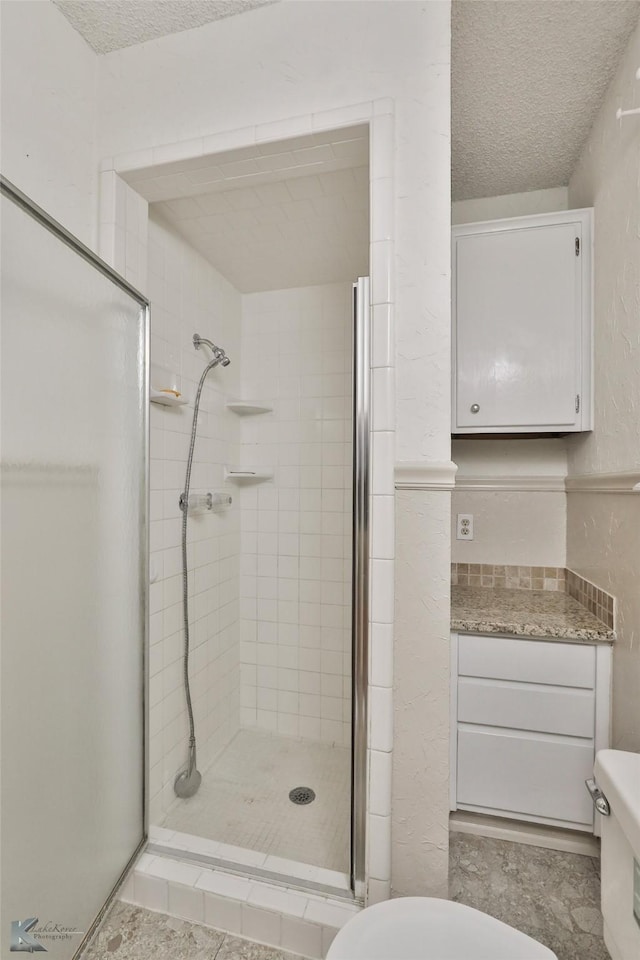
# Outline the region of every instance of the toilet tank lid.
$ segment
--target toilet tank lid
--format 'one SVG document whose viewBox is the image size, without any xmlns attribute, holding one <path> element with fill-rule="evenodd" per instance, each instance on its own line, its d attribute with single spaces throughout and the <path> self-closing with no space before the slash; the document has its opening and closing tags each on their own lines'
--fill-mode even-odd
<svg viewBox="0 0 640 960">
<path fill-rule="evenodd" d="M 596 756 L 594 771 L 598 785 L 605 795 L 611 807 L 611 813 L 618 821 L 636 857 L 640 858 L 640 754 L 616 750 L 600 750 Z"/>
</svg>

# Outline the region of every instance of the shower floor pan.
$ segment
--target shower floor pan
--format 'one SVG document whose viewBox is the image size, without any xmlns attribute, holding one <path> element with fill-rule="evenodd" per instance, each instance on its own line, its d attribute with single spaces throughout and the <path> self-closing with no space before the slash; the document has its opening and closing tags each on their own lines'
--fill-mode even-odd
<svg viewBox="0 0 640 960">
<path fill-rule="evenodd" d="M 259 854 L 300 862 L 344 873 L 349 872 L 350 822 L 350 751 L 345 747 L 279 737 L 262 731 L 245 729 L 239 732 L 226 749 L 203 774 L 201 787 L 193 798 L 176 801 L 161 824 L 163 828 L 254 851 Z M 295 804 L 289 798 L 290 791 L 301 786 L 309 788 L 315 793 L 315 800 L 304 804 Z"/>
</svg>

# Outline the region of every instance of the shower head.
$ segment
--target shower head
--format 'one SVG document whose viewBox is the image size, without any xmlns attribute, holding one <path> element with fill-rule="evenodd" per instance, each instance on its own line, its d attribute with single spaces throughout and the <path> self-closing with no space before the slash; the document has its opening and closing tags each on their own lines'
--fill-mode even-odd
<svg viewBox="0 0 640 960">
<path fill-rule="evenodd" d="M 228 366 L 231 362 L 224 350 L 216 345 L 210 340 L 199 336 L 198 334 L 193 334 L 193 342 L 195 349 L 199 349 L 201 345 L 207 346 L 212 352 L 216 360 L 224 367 Z"/>
</svg>

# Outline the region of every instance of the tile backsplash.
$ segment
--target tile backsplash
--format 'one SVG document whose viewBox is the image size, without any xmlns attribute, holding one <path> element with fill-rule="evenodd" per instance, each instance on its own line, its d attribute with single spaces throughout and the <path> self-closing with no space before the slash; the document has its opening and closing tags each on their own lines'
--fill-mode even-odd
<svg viewBox="0 0 640 960">
<path fill-rule="evenodd" d="M 614 629 L 614 610 L 615 604 L 614 597 L 578 575 L 574 571 L 566 570 L 566 592 L 580 603 L 609 627 Z"/>
<path fill-rule="evenodd" d="M 614 629 L 614 597 L 583 578 L 572 570 L 556 567 L 501 565 L 464 563 L 451 563 L 451 585 L 476 587 L 550 591 L 566 593 L 577 601 L 610 628 Z"/>
<path fill-rule="evenodd" d="M 454 585 L 530 590 L 543 590 L 561 592 L 565 592 L 565 568 L 554 567 L 461 563 L 452 563 L 451 568 L 451 581 Z"/>
</svg>

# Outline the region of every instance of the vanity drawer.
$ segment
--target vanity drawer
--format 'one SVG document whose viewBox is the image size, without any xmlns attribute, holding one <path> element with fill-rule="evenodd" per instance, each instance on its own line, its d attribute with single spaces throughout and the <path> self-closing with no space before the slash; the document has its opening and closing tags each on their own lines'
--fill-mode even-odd
<svg viewBox="0 0 640 960">
<path fill-rule="evenodd" d="M 556 738 L 542 738 L 514 732 L 497 732 L 460 728 L 458 733 L 457 796 L 459 806 L 489 808 L 499 815 L 501 811 L 514 815 L 552 819 L 590 826 L 593 822 L 593 804 L 584 786 L 584 781 L 592 775 L 594 756 L 593 744 Z"/>
<path fill-rule="evenodd" d="M 594 646 L 554 641 L 528 640 L 517 638 L 465 635 L 460 634 L 458 642 L 458 675 L 591 689 L 595 688 L 596 660 Z"/>
<path fill-rule="evenodd" d="M 595 698 L 593 690 L 545 686 L 506 681 L 460 677 L 458 684 L 458 721 L 520 730 L 535 731 L 592 739 L 594 735 L 595 715 Z"/>
</svg>

